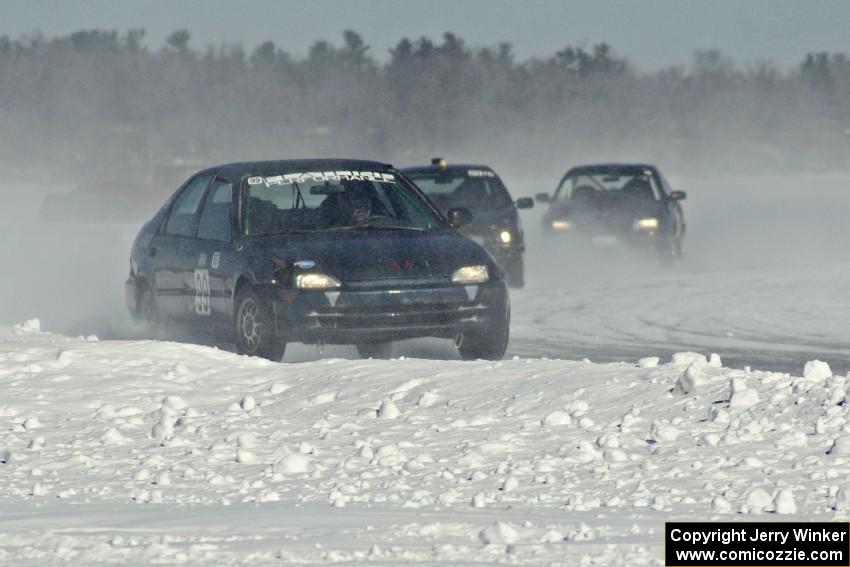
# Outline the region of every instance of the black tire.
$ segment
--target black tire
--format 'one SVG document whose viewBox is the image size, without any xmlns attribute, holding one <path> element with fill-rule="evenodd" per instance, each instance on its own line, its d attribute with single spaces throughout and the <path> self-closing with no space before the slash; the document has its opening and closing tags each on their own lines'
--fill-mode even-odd
<svg viewBox="0 0 850 567">
<path fill-rule="evenodd" d="M 237 351 L 241 354 L 265 358 L 277 362 L 281 361 L 285 352 L 286 343 L 277 333 L 271 304 L 252 288 L 245 288 L 237 294 L 234 327 L 235 340 Z"/>
<path fill-rule="evenodd" d="M 509 287 L 517 289 L 523 288 L 525 284 L 524 273 L 524 258 L 520 256 L 507 262 L 505 267 Z"/>
<path fill-rule="evenodd" d="M 369 342 L 355 345 L 361 358 L 366 359 L 387 359 L 391 358 L 393 350 L 393 342 Z"/>
<path fill-rule="evenodd" d="M 680 261 L 683 257 L 683 246 L 681 238 L 674 237 L 670 237 L 660 246 L 658 251 L 661 262 L 665 265 L 672 265 L 676 262 Z"/>
<path fill-rule="evenodd" d="M 463 360 L 501 360 L 506 352 L 509 336 L 509 316 L 502 325 L 477 332 L 464 333 L 458 337 L 457 344 L 458 353 Z"/>
<path fill-rule="evenodd" d="M 164 335 L 160 318 L 152 289 L 149 285 L 142 283 L 138 292 L 137 309 L 135 316 L 135 320 L 141 327 L 144 334 L 154 339 L 162 339 Z"/>
</svg>

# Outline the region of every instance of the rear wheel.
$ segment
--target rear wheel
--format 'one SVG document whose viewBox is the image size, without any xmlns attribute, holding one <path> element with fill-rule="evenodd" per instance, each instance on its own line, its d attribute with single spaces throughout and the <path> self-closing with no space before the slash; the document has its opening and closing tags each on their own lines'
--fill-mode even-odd
<svg viewBox="0 0 850 567">
<path fill-rule="evenodd" d="M 369 343 L 364 343 L 355 345 L 361 358 L 366 359 L 387 359 L 392 356 L 393 346 L 393 342 L 373 342 Z"/>
<path fill-rule="evenodd" d="M 149 285 L 143 284 L 139 292 L 136 317 L 136 320 L 142 328 L 145 334 L 155 339 L 161 339 L 163 335 L 162 327 L 155 301 L 153 291 Z"/>
<path fill-rule="evenodd" d="M 275 327 L 272 305 L 252 288 L 246 288 L 237 294 L 235 322 L 235 340 L 238 353 L 253 356 L 257 356 L 278 362 L 282 360 L 285 351 L 286 343 L 278 334 Z"/>
<path fill-rule="evenodd" d="M 458 337 L 456 342 L 459 355 L 464 360 L 501 360 L 505 353 L 509 337 L 509 316 L 502 325 L 495 327 L 490 327 L 476 331 L 465 332 Z"/>
</svg>

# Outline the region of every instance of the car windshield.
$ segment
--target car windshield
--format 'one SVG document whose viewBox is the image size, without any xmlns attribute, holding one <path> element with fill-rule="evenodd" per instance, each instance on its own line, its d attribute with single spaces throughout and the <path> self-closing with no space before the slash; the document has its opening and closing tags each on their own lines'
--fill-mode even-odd
<svg viewBox="0 0 850 567">
<path fill-rule="evenodd" d="M 361 229 L 408 230 L 430 230 L 444 225 L 442 219 L 413 189 L 394 173 L 357 171 L 323 171 L 319 172 L 296 172 L 265 176 L 250 176 L 245 180 L 242 213 L 243 232 L 247 235 L 263 235 L 287 233 Z"/>
<path fill-rule="evenodd" d="M 643 169 L 636 170 L 588 171 L 581 171 L 569 174 L 563 179 L 556 192 L 555 198 L 559 201 L 576 200 L 591 200 L 598 197 L 612 196 L 621 196 L 626 198 L 649 199 L 661 199 L 661 191 L 651 170 Z"/>
<path fill-rule="evenodd" d="M 509 194 L 496 175 L 491 170 L 469 170 L 461 172 L 439 172 L 411 173 L 407 176 L 444 212 L 451 208 L 464 207 L 474 212 L 504 208 L 513 205 Z"/>
</svg>

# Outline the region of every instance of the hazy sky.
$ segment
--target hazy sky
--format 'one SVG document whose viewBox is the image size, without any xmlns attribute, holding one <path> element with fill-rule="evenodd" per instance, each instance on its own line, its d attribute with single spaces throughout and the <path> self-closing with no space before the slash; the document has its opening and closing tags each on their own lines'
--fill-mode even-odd
<svg viewBox="0 0 850 567">
<path fill-rule="evenodd" d="M 115 29 L 145 28 L 149 44 L 157 48 L 169 33 L 182 27 L 191 31 L 193 47 L 224 43 L 241 43 L 249 49 L 268 39 L 295 55 L 303 55 L 317 38 L 339 43 L 343 29 L 352 29 L 361 34 L 379 59 L 401 38 L 427 36 L 437 40 L 446 31 L 453 31 L 473 46 L 491 46 L 503 41 L 511 42 L 519 59 L 549 55 L 567 45 L 591 45 L 605 40 L 620 54 L 625 55 L 640 69 L 655 69 L 690 61 L 694 49 L 716 48 L 741 64 L 770 59 L 782 67 L 798 64 L 809 51 L 850 52 L 850 1 L 840 0 L 580 0 L 172 0 L 127 1 L 123 0 L 0 0 L 0 34 L 16 37 L 38 30 L 49 36 L 62 35 L 82 29 L 102 28 Z"/>
</svg>

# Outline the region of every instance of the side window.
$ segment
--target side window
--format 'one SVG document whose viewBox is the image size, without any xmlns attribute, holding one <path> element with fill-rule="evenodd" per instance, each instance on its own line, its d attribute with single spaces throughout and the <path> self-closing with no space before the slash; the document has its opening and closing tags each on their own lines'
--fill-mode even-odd
<svg viewBox="0 0 850 567">
<path fill-rule="evenodd" d="M 164 233 L 168 235 L 179 236 L 191 236 L 195 221 L 197 211 L 205 190 L 212 176 L 210 175 L 203 175 L 192 180 L 183 192 L 178 198 L 172 207 L 169 218 L 165 227 Z"/>
<path fill-rule="evenodd" d="M 216 178 L 211 185 L 201 212 L 198 229 L 198 238 L 228 242 L 231 238 L 231 220 L 232 184 L 224 179 Z"/>
</svg>

